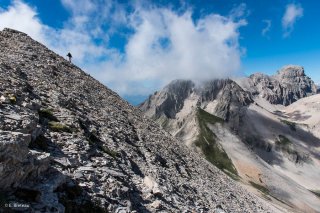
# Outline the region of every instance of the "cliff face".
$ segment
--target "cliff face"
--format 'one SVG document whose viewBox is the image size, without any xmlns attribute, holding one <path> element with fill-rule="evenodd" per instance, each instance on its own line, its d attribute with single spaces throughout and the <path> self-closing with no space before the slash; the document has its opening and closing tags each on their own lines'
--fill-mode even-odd
<svg viewBox="0 0 320 213">
<path fill-rule="evenodd" d="M 184 100 L 191 94 L 194 89 L 195 84 L 191 81 L 178 80 L 174 81 L 164 88 L 164 90 L 160 93 L 156 99 L 161 100 L 162 100 L 162 103 L 158 105 L 156 109 L 155 110 L 155 117 L 160 117 L 163 113 L 166 117 L 171 118 L 175 118 L 176 113 L 178 113 L 183 107 Z"/>
<path fill-rule="evenodd" d="M 233 81 L 228 79 L 229 80 L 217 80 L 206 82 L 201 93 L 201 99 L 202 105 L 206 107 L 209 102 L 216 101 L 217 103 L 213 113 L 217 116 L 227 121 L 231 120 L 236 124 L 239 120 L 239 116 L 243 115 L 243 112 L 248 105 L 253 102 L 251 95 L 243 90 L 238 84 Z"/>
<path fill-rule="evenodd" d="M 0 31 L 0 184 L 2 203 L 14 202 L 25 203 L 30 206 L 18 210 L 50 212 L 108 212 L 154 212 L 158 210 L 175 212 L 184 210 L 200 212 L 214 211 L 239 212 L 263 212 L 270 211 L 257 198 L 240 187 L 216 168 L 172 137 L 155 123 L 147 118 L 137 109 L 130 105 L 116 94 L 72 64 L 22 33 L 8 29 Z M 178 100 L 172 113 L 167 112 L 170 117 L 181 107 Z M 190 89 L 193 85 L 186 82 L 184 91 Z"/>
<path fill-rule="evenodd" d="M 185 101 L 192 96 L 196 99 L 192 107 L 197 107 L 201 106 L 204 107 L 209 103 L 213 101 L 217 101 L 217 106 L 213 109 L 212 113 L 220 117 L 225 120 L 229 120 L 234 115 L 236 115 L 252 102 L 251 95 L 243 90 L 238 84 L 231 80 L 219 79 L 216 80 L 208 81 L 198 85 L 189 80 L 177 80 L 173 81 L 162 90 L 155 93 L 139 106 L 148 116 L 158 119 L 162 116 L 171 119 L 175 119 L 177 113 L 181 111 L 184 107 Z"/>
<path fill-rule="evenodd" d="M 279 70 L 276 75 L 272 76 L 268 76 L 260 73 L 254 74 L 250 76 L 250 80 L 252 80 L 253 86 L 257 88 L 253 93 L 258 93 L 272 104 L 279 104 L 287 106 L 296 101 L 300 99 L 317 93 L 317 88 L 313 81 L 307 76 L 305 74 L 303 67 L 300 66 L 288 65 Z"/>
</svg>

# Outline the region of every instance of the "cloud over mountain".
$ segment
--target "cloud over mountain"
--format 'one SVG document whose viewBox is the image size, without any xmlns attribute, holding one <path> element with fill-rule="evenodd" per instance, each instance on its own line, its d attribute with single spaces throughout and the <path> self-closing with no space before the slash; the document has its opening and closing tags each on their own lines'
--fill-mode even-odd
<svg viewBox="0 0 320 213">
<path fill-rule="evenodd" d="M 45 42 L 43 31 L 44 26 L 40 23 L 40 21 L 37 17 L 37 13 L 35 9 L 36 8 L 32 8 L 26 4 L 21 1 L 15 0 L 11 6 L 10 6 L 5 10 L 0 7 L 0 29 L 2 29 L 6 27 L 9 27 L 14 28 L 21 31 L 26 32 L 35 39 L 42 42 Z"/>
<path fill-rule="evenodd" d="M 194 19 L 192 9 L 187 8 L 182 11 L 151 5 L 143 6 L 139 3 L 133 3 L 129 9 L 118 3 L 104 0 L 103 7 L 97 7 L 94 1 L 83 0 L 79 1 L 69 0 L 62 0 L 62 3 L 72 16 L 66 21 L 62 29 L 54 29 L 42 23 L 37 17 L 37 10 L 20 0 L 16 0 L 9 8 L 0 10 L 0 17 L 2 21 L 0 27 L 11 27 L 26 32 L 36 39 L 44 43 L 62 55 L 69 51 L 73 54 L 76 63 L 91 73 L 100 80 L 121 94 L 147 94 L 174 79 L 181 78 L 191 78 L 195 80 L 202 80 L 215 77 L 228 77 L 234 74 L 239 70 L 241 63 L 240 58 L 242 50 L 239 44 L 239 28 L 247 23 L 241 14 L 245 14 L 245 4 L 241 5 L 232 10 L 229 15 L 224 16 L 212 13 Z M 113 48 L 109 38 L 116 33 L 125 34 L 119 28 L 127 31 L 124 37 L 123 51 Z M 24 20 L 28 24 L 23 24 L 20 20 Z"/>
</svg>

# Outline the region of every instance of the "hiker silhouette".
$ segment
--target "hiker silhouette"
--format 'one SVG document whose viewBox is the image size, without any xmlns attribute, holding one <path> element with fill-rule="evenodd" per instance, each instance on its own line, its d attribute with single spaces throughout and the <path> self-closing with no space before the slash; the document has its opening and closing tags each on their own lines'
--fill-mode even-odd
<svg viewBox="0 0 320 213">
<path fill-rule="evenodd" d="M 71 62 L 72 56 L 70 52 L 67 54 L 68 59 L 69 57 L 69 62 Z"/>
</svg>

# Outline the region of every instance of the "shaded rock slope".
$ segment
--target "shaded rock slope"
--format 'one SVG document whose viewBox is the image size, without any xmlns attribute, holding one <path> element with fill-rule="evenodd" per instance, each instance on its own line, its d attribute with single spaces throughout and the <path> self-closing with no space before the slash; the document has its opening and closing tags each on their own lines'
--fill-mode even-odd
<svg viewBox="0 0 320 213">
<path fill-rule="evenodd" d="M 172 137 L 154 122 L 143 116 L 142 112 L 121 99 L 118 95 L 64 59 L 23 33 L 5 28 L 0 34 L 0 168 L 1 212 L 25 211 L 50 212 L 189 212 L 271 212 L 270 208 L 256 197 L 237 185 L 234 181 Z M 10 203 L 27 204 L 17 208 L 5 208 L 4 205 Z"/>
</svg>

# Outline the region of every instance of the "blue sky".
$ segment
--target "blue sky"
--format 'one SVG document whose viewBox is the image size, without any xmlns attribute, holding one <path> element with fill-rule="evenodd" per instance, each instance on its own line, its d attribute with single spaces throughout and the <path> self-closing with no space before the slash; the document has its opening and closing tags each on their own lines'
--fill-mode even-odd
<svg viewBox="0 0 320 213">
<path fill-rule="evenodd" d="M 239 1 L 234 0 L 178 1 L 159 0 L 155 1 L 133 1 L 129 4 L 125 1 L 99 0 L 0 0 L 0 28 L 7 27 L 15 28 L 27 33 L 37 40 L 44 43 L 59 54 L 64 55 L 70 51 L 74 56 L 74 63 L 88 72 L 105 84 L 133 103 L 139 102 L 148 95 L 159 89 L 172 80 L 179 78 L 188 78 L 200 80 L 246 75 L 259 71 L 269 74 L 273 74 L 284 65 L 295 64 L 304 66 L 306 72 L 316 83 L 320 83 L 320 44 L 319 40 L 320 36 L 320 1 L 255 0 Z"/>
</svg>

